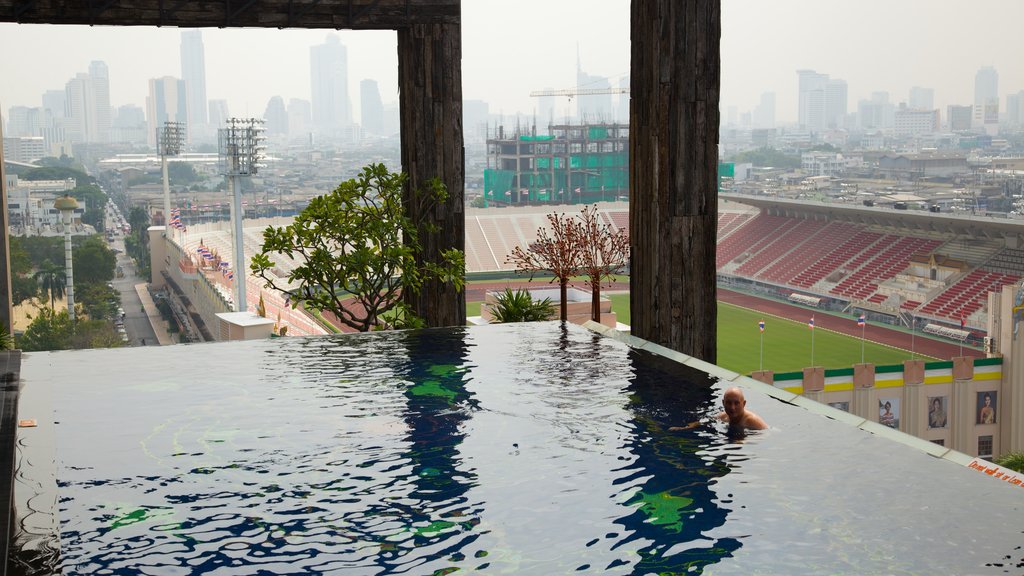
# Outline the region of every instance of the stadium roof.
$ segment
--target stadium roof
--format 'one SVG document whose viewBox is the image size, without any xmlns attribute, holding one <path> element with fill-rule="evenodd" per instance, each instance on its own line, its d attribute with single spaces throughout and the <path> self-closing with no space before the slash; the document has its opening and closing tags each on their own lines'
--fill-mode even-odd
<svg viewBox="0 0 1024 576">
<path fill-rule="evenodd" d="M 850 204 L 828 203 L 805 200 L 793 200 L 728 193 L 718 195 L 722 199 L 753 206 L 769 213 L 792 217 L 821 218 L 870 226 L 887 227 L 902 230 L 909 234 L 917 234 L 926 236 L 957 235 L 972 239 L 993 240 L 1005 240 L 1010 246 L 1024 246 L 1024 220 L 986 215 L 973 215 L 945 212 L 935 213 L 923 210 L 897 210 L 887 205 L 871 207 Z"/>
</svg>

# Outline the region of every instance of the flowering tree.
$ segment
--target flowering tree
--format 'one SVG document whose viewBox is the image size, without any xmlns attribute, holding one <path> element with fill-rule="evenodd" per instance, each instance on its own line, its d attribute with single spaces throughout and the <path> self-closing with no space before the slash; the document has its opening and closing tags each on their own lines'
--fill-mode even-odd
<svg viewBox="0 0 1024 576">
<path fill-rule="evenodd" d="M 561 214 L 548 214 L 551 231 L 550 236 L 547 228 L 543 227 L 538 230 L 538 238 L 525 249 L 517 246 L 509 256 L 508 262 L 516 266 L 516 271 L 530 274 L 532 279 L 537 272 L 551 272 L 554 277 L 552 282 L 558 280 L 560 291 L 560 320 L 567 321 L 567 286 L 570 278 L 581 272 L 581 253 L 583 237 L 583 230 L 579 221 Z"/>
<path fill-rule="evenodd" d="M 582 234 L 580 251 L 582 272 L 588 276 L 592 292 L 592 308 L 591 317 L 593 321 L 600 322 L 601 313 L 600 306 L 600 292 L 602 280 L 607 279 L 610 283 L 616 272 L 625 265 L 629 254 L 629 238 L 623 230 L 613 231 L 611 227 L 599 221 L 596 205 L 583 208 L 579 217 L 581 221 L 580 227 Z"/>
<path fill-rule="evenodd" d="M 308 308 L 330 311 L 344 324 L 360 331 L 383 327 L 416 327 L 422 324 L 401 296 L 403 291 L 418 291 L 427 279 L 450 283 L 458 290 L 463 288 L 465 269 L 463 252 L 455 249 L 442 252 L 440 261 L 418 263 L 416 258 L 424 252 L 418 231 L 421 224 L 408 215 L 402 203 L 402 190 L 407 177 L 404 173 L 392 173 L 382 164 L 370 164 L 355 178 L 341 183 L 333 192 L 314 198 L 289 226 L 279 228 L 269 227 L 264 231 L 261 252 L 252 258 L 250 267 L 253 273 L 266 281 L 265 286 L 285 294 L 295 306 L 301 302 Z M 435 179 L 428 190 L 412 190 L 412 200 L 428 207 L 441 205 L 449 193 L 440 180 Z M 283 281 L 275 274 L 270 254 L 283 254 L 300 262 Z"/>
</svg>

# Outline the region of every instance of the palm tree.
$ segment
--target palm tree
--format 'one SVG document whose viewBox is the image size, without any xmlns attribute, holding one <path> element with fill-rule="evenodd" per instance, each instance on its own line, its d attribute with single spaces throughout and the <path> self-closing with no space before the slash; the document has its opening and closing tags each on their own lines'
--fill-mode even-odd
<svg viewBox="0 0 1024 576">
<path fill-rule="evenodd" d="M 49 260 L 45 260 L 39 270 L 33 276 L 39 284 L 43 295 L 48 294 L 51 301 L 51 311 L 55 306 L 55 299 L 62 298 L 65 294 L 66 283 L 67 279 L 64 267 L 53 263 Z"/>
</svg>

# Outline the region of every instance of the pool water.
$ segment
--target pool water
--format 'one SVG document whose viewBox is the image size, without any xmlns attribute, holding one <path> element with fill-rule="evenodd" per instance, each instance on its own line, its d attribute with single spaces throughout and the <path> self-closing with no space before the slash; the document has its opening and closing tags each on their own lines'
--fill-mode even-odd
<svg viewBox="0 0 1024 576">
<path fill-rule="evenodd" d="M 772 429 L 733 439 L 712 425 L 677 433 L 667 429 L 715 413 L 724 385 L 705 373 L 577 327 L 538 323 L 454 329 L 39 355 L 26 359 L 23 378 L 53 382 L 61 554 L 64 574 L 445 574 L 470 571 L 499 574 L 999 573 L 1020 560 L 1024 529 L 1019 490 L 904 446 L 750 391 L 748 404 L 772 424 Z"/>
</svg>

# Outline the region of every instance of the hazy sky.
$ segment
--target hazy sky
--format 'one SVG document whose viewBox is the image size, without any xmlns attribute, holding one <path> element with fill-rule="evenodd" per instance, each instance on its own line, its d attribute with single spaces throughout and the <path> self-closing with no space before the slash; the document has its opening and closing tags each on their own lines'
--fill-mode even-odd
<svg viewBox="0 0 1024 576">
<path fill-rule="evenodd" d="M 723 0 L 722 68 L 722 106 L 751 110 L 763 91 L 776 91 L 778 121 L 796 119 L 796 69 L 811 69 L 848 81 L 850 111 L 873 91 L 888 90 L 894 103 L 907 99 L 910 86 L 934 87 L 936 107 L 973 101 L 974 74 L 980 66 L 991 65 L 998 70 L 1001 102 L 1007 93 L 1024 90 L 1024 37 L 1018 30 L 1024 19 L 1024 0 L 856 0 Z M 590 74 L 610 77 L 614 86 L 629 70 L 629 0 L 463 0 L 463 77 L 465 98 L 489 101 L 492 113 L 530 113 L 537 107 L 530 90 L 574 87 L 578 46 L 583 68 Z M 145 105 L 149 78 L 180 75 L 180 29 L 168 28 L 65 27 L 0 24 L 0 39 L 5 57 L 0 62 L 0 112 L 14 105 L 38 106 L 43 91 L 62 88 L 77 72 L 87 72 L 91 60 L 104 60 L 109 67 L 112 105 Z M 208 99 L 227 99 L 232 116 L 261 116 L 271 96 L 310 98 L 309 47 L 323 42 L 329 31 L 204 29 Z M 394 32 L 339 31 L 340 39 L 348 47 L 350 92 L 357 114 L 359 81 L 367 77 L 378 80 L 384 102 L 397 100 L 396 41 Z M 556 115 L 566 109 L 568 101 L 556 104 Z"/>
</svg>

